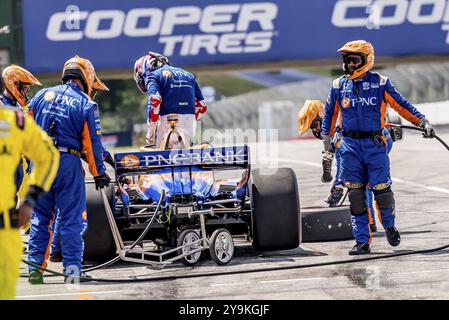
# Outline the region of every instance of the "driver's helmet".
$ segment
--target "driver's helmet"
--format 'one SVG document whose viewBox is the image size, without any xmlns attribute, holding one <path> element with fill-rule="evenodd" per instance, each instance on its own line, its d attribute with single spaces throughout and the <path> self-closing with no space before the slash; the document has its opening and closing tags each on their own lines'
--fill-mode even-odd
<svg viewBox="0 0 449 320">
<path fill-rule="evenodd" d="M 149 72 L 150 73 L 165 65 L 170 65 L 168 58 L 161 54 L 149 51 L 145 56 L 143 56 L 137 60 L 134 65 L 134 79 L 138 88 L 142 93 L 145 93 L 149 90 L 146 88 L 145 79 Z"/>
</svg>

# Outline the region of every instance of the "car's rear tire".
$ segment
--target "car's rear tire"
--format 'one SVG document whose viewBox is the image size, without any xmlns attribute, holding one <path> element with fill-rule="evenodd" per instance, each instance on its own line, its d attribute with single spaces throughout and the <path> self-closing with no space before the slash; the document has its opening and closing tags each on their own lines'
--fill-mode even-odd
<svg viewBox="0 0 449 320">
<path fill-rule="evenodd" d="M 348 240 L 353 238 L 352 232 L 351 217 L 349 206 L 341 206 L 337 207 L 310 207 L 301 209 L 302 223 L 302 242 L 322 242 L 329 241 Z"/>
<path fill-rule="evenodd" d="M 252 244 L 254 249 L 260 251 L 268 251 L 292 249 L 298 247 L 300 243 L 300 216 L 299 195 L 297 181 L 295 172 L 290 168 L 279 168 L 274 175 L 262 175 L 259 169 L 252 171 L 249 184 L 252 212 Z"/>
<path fill-rule="evenodd" d="M 84 248 L 84 261 L 103 261 L 116 255 L 116 249 L 110 226 L 107 218 L 106 213 L 101 195 L 99 191 L 95 189 L 95 183 L 86 183 L 86 190 L 87 212 L 88 226 L 87 231 L 84 236 L 85 247 Z M 112 205 L 114 186 L 111 184 L 104 189 L 107 196 Z"/>
</svg>

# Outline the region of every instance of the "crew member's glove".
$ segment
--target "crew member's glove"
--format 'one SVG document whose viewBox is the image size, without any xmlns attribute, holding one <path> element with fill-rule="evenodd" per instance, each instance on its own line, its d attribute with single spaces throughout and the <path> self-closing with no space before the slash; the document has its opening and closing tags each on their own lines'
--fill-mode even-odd
<svg viewBox="0 0 449 320">
<path fill-rule="evenodd" d="M 333 178 L 331 173 L 333 157 L 334 157 L 334 147 L 332 143 L 329 135 L 322 135 L 323 144 L 324 146 L 324 150 L 322 153 L 322 163 L 323 173 L 321 179 L 322 182 L 328 182 L 332 181 L 332 177 Z"/>
<path fill-rule="evenodd" d="M 96 190 L 98 190 L 108 186 L 111 180 L 107 173 L 104 173 L 104 174 L 94 177 L 95 184 Z"/>
<path fill-rule="evenodd" d="M 108 155 L 104 158 L 104 162 L 108 163 L 110 165 L 114 168 L 115 167 L 115 163 L 113 158 L 112 157 L 110 153 L 108 153 Z"/>
<path fill-rule="evenodd" d="M 155 146 L 156 142 L 155 137 L 157 125 L 157 122 L 149 121 L 147 123 L 148 125 L 146 139 L 146 144 L 150 146 Z"/>
<path fill-rule="evenodd" d="M 433 137 L 435 134 L 435 132 L 433 128 L 430 124 L 429 122 L 426 118 L 422 118 L 418 125 L 418 126 L 424 129 L 426 131 L 423 133 L 423 137 L 426 138 L 433 138 Z"/>
<path fill-rule="evenodd" d="M 195 101 L 195 119 L 198 120 L 207 112 L 207 108 L 206 104 L 204 100 L 198 101 L 196 98 Z"/>
<path fill-rule="evenodd" d="M 332 181 L 333 177 L 331 173 L 332 168 L 332 164 L 334 156 L 334 153 L 333 153 L 329 151 L 323 151 L 322 154 L 322 167 L 323 171 L 321 179 L 321 181 L 325 183 L 330 182 Z"/>
<path fill-rule="evenodd" d="M 32 163 L 30 159 L 26 158 L 25 158 L 27 165 L 26 174 L 29 175 L 31 174 L 32 168 Z"/>
<path fill-rule="evenodd" d="M 335 151 L 335 149 L 331 141 L 331 139 L 329 135 L 322 135 L 322 139 L 324 148 L 324 151 L 329 151 L 327 152 L 334 153 Z"/>
<path fill-rule="evenodd" d="M 343 192 L 344 188 L 340 186 L 332 186 L 330 193 L 330 194 L 326 200 L 324 201 L 329 204 L 329 207 L 336 207 L 340 201 L 343 196 Z"/>
<path fill-rule="evenodd" d="M 32 211 L 32 207 L 28 204 L 24 203 L 22 204 L 21 204 L 17 211 L 18 213 L 18 227 L 21 228 L 28 229 L 27 225 L 29 224 L 30 219 Z"/>
<path fill-rule="evenodd" d="M 45 193 L 43 189 L 38 186 L 34 185 L 30 185 L 29 188 L 29 189 L 24 201 L 24 204 L 26 204 L 33 208 L 36 204 L 39 198 Z"/>
<path fill-rule="evenodd" d="M 18 210 L 19 222 L 18 228 L 19 226 L 19 228 L 24 226 L 29 222 L 31 215 L 32 208 L 36 205 L 39 198 L 45 193 L 43 189 L 35 185 L 30 185 L 29 189 L 24 201 L 20 206 Z"/>
</svg>

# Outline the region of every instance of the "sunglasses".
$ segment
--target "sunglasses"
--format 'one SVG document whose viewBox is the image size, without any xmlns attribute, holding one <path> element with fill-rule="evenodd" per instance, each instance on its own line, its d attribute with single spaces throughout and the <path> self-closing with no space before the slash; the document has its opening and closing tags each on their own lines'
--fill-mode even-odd
<svg viewBox="0 0 449 320">
<path fill-rule="evenodd" d="M 357 56 L 346 56 L 345 58 L 345 62 L 348 64 L 352 63 L 354 64 L 358 64 L 362 62 L 362 61 L 361 57 Z"/>
</svg>

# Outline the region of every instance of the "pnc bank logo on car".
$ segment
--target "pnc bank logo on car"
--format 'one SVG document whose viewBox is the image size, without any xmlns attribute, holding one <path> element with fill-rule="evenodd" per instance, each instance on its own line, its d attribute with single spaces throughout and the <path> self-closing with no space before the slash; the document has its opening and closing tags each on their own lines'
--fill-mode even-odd
<svg viewBox="0 0 449 320">
<path fill-rule="evenodd" d="M 170 7 L 164 10 L 157 8 L 135 8 L 125 12 L 121 10 L 97 10 L 93 11 L 60 12 L 55 13 L 49 18 L 46 35 L 50 41 L 79 41 L 85 39 L 105 40 L 118 38 L 122 36 L 139 38 L 158 37 L 158 41 L 163 47 L 163 54 L 170 56 L 176 54 L 183 56 L 198 55 L 202 50 L 211 55 L 218 54 L 232 54 L 265 52 L 271 49 L 272 39 L 275 34 L 274 23 L 278 13 L 278 6 L 272 2 L 253 2 L 251 3 L 243 3 L 208 5 L 204 7 L 194 6 L 182 6 Z M 67 23 L 78 26 L 75 28 L 67 28 Z M 192 26 L 199 31 L 192 32 Z"/>
<path fill-rule="evenodd" d="M 340 28 L 359 27 L 378 28 L 386 26 L 395 26 L 407 23 L 418 25 L 429 25 L 441 23 L 441 29 L 444 31 L 449 31 L 449 0 L 391 0 L 387 1 L 383 0 L 338 0 L 335 4 L 331 20 L 333 25 Z M 446 43 L 449 44 L 449 32 L 446 38 Z"/>
<path fill-rule="evenodd" d="M 138 167 L 140 164 L 140 160 L 136 155 L 130 154 L 125 156 L 120 160 L 120 162 L 121 166 L 127 168 Z"/>
</svg>

